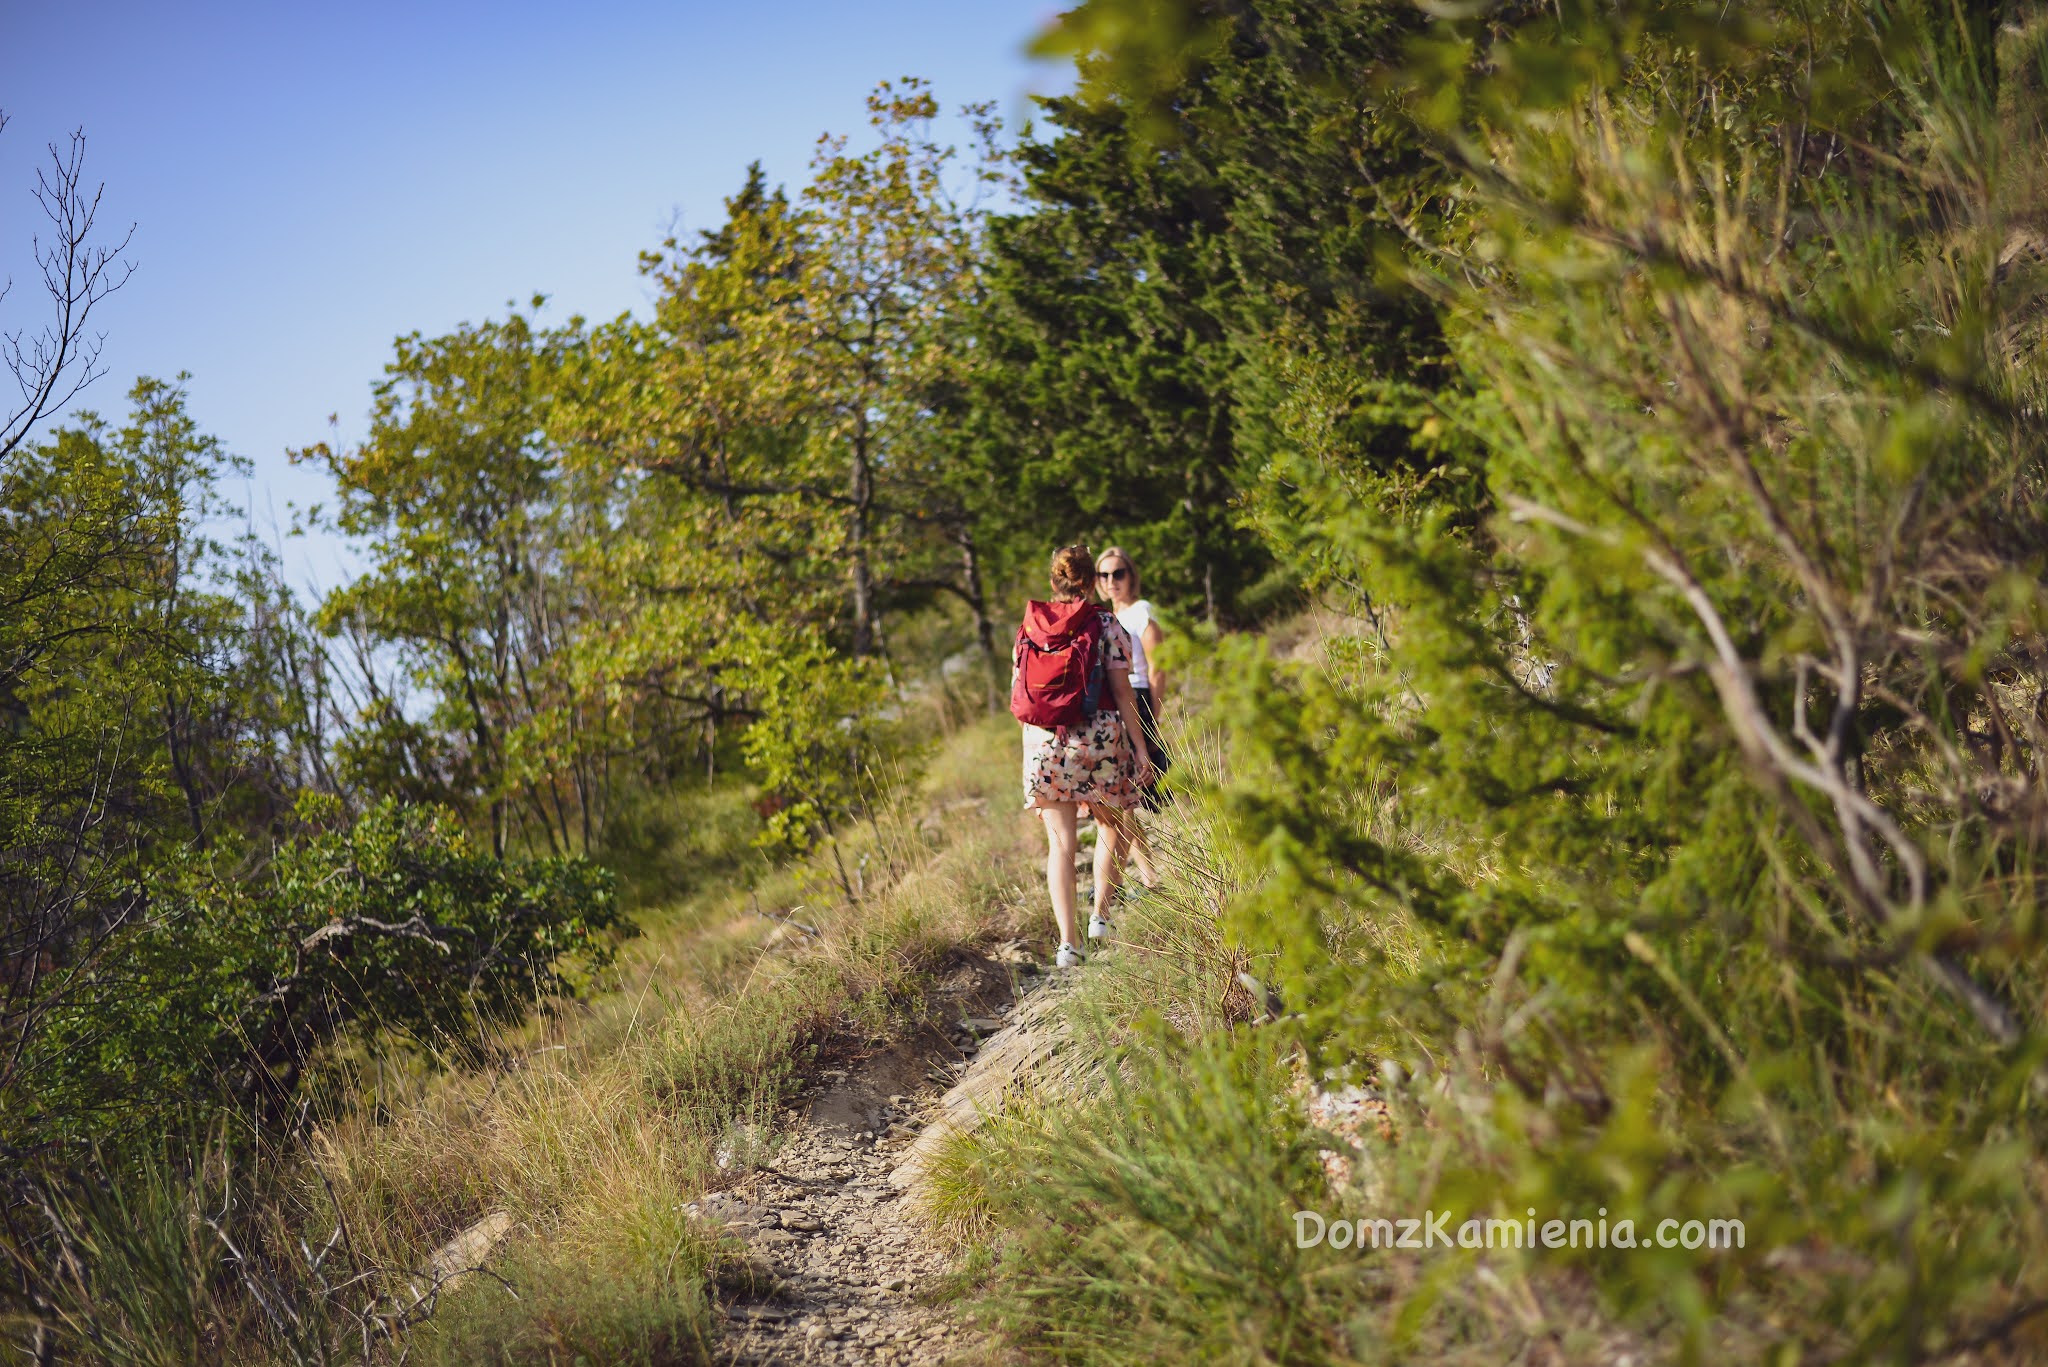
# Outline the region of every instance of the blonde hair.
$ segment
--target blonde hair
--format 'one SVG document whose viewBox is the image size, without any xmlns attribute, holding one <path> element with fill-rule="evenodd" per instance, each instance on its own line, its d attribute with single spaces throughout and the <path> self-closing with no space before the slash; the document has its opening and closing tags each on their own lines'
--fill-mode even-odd
<svg viewBox="0 0 2048 1367">
<path fill-rule="evenodd" d="M 1095 559 L 1085 545 L 1075 544 L 1060 548 L 1052 558 L 1050 569 L 1050 582 L 1055 595 L 1063 599 L 1075 599 L 1085 597 L 1093 586 Z"/>
<path fill-rule="evenodd" d="M 1132 595 L 1134 599 L 1141 595 L 1141 577 L 1133 559 L 1120 546 L 1112 545 L 1103 550 L 1095 559 L 1093 563 L 1094 567 L 1099 567 L 1101 562 L 1113 556 L 1122 560 L 1130 575 Z"/>
</svg>

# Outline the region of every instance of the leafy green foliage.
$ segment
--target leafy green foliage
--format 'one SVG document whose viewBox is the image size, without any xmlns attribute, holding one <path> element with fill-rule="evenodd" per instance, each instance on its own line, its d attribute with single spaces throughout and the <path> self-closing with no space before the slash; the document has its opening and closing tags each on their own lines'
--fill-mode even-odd
<svg viewBox="0 0 2048 1367">
<path fill-rule="evenodd" d="M 761 713 L 742 735 L 742 752 L 769 796 L 770 813 L 758 843 L 769 849 L 805 854 L 821 840 L 836 843 L 842 828 L 857 817 L 872 821 L 910 757 L 897 743 L 896 730 L 882 715 L 891 695 L 886 675 L 874 660 L 840 656 L 816 636 L 806 641 L 758 642 L 741 674 Z M 843 891 L 852 896 L 855 891 L 842 862 L 837 864 Z"/>
<path fill-rule="evenodd" d="M 339 451 L 320 445 L 298 456 L 327 466 L 340 493 L 334 526 L 366 541 L 370 571 L 328 595 L 319 612 L 322 630 L 352 641 L 366 692 L 338 749 L 342 783 L 446 803 L 485 819 L 498 854 L 514 842 L 555 853 L 587 846 L 602 826 L 612 783 L 611 756 L 626 749 L 645 691 L 623 687 L 633 676 L 593 671 L 575 648 L 585 624 L 604 621 L 614 611 L 618 592 L 602 553 L 618 518 L 616 489 L 563 460 L 547 429 L 573 378 L 569 359 L 585 342 L 579 319 L 552 331 L 518 315 L 436 339 L 403 338 L 380 388 L 370 438 L 360 449 Z M 396 680 L 379 682 L 380 666 L 395 669 Z"/>
<path fill-rule="evenodd" d="M 9 1042 L 0 1064 L 0 1124 L 10 1145 L 28 1138 L 72 1063 L 54 1043 L 52 1019 L 67 1012 L 103 1020 L 119 1011 L 128 991 L 120 948 L 147 916 L 149 870 L 184 848 L 214 845 L 287 809 L 298 772 L 293 701 L 256 684 L 285 624 L 260 611 L 262 568 L 246 548 L 225 548 L 204 531 L 224 511 L 216 482 L 238 467 L 191 422 L 177 387 L 147 379 L 135 386 L 131 422 L 116 431 L 93 416 L 13 454 L 0 482 L 0 847 L 0 1023 Z"/>
<path fill-rule="evenodd" d="M 968 109 L 981 141 L 979 165 L 961 169 L 958 150 L 933 140 L 938 103 L 921 81 L 881 85 L 867 101 L 875 145 L 855 153 L 844 138 L 825 138 L 797 199 L 767 189 L 758 167 L 728 206 L 729 222 L 691 247 L 673 239 L 644 262 L 660 291 L 652 324 L 624 320 L 601 339 L 596 375 L 605 403 L 580 417 L 590 458 L 678 485 L 674 589 L 702 619 L 739 605 L 752 619 L 833 624 L 854 655 L 885 654 L 887 612 L 951 593 L 985 618 L 975 556 L 974 483 L 950 468 L 942 403 L 966 361 L 952 349 L 978 291 L 979 188 L 996 176 L 998 124 L 983 106 Z M 737 604 L 704 602 L 708 589 L 739 578 Z"/>
<path fill-rule="evenodd" d="M 450 812 L 383 802 L 350 819 L 328 799 L 303 801 L 304 831 L 275 851 L 263 876 L 248 881 L 202 857 L 153 869 L 147 914 L 110 950 L 103 971 L 120 975 L 119 1016 L 96 1000 L 61 1004 L 46 1015 L 37 1053 L 47 1059 L 39 1088 L 9 1120 L 10 1141 L 61 1136 L 146 1142 L 219 1101 L 270 1112 L 287 1104 L 317 1051 L 346 1034 L 375 1049 L 402 1039 L 432 1052 L 472 1056 L 489 1047 L 495 1028 L 576 989 L 568 965 L 585 974 L 605 966 L 619 921 L 606 872 L 578 858 L 503 862 L 479 850 Z"/>
<path fill-rule="evenodd" d="M 1357 414 L 1346 458 L 1371 470 L 1425 466 L 1406 434 L 1424 418 L 1411 387 L 1441 382 L 1443 357 L 1431 310 L 1377 285 L 1377 257 L 1414 214 L 1435 221 L 1442 180 L 1398 112 L 1358 99 L 1349 81 L 1395 56 L 1421 20 L 1412 10 L 1373 4 L 1267 3 L 1255 5 L 1086 5 L 1062 20 L 1062 34 L 1085 51 L 1080 94 L 1043 103 L 1055 136 L 1027 143 L 1017 152 L 1028 209 L 991 225 L 986 373 L 978 398 L 987 461 L 1030 513 L 1005 523 L 1019 557 L 1035 565 L 1048 541 L 1108 538 L 1130 548 L 1147 575 L 1148 593 L 1187 615 L 1255 618 L 1289 588 L 1289 571 L 1275 572 L 1276 546 L 1243 532 L 1264 488 L 1262 471 L 1291 447 L 1280 427 L 1291 355 L 1309 340 L 1358 378 L 1407 381 L 1407 401 L 1368 424 Z"/>
<path fill-rule="evenodd" d="M 1244 638 L 1217 649 L 1210 717 L 1229 734 L 1189 873 L 1234 939 L 1171 937 L 1121 1000 L 1200 991 L 1176 1020 L 1241 1022 L 1246 956 L 1285 1007 L 1254 1037 L 1141 1036 L 1083 1117 L 1029 1116 L 992 1131 L 970 1214 L 1014 1235 L 995 1283 L 1000 1314 L 1038 1347 L 1095 1360 L 1607 1357 L 1899 1361 L 2014 1351 L 2044 1306 L 2040 1148 L 2044 643 L 2042 27 L 1934 5 L 1409 7 L 1376 0 L 1087 0 L 1046 41 L 1081 58 L 1080 92 L 1043 105 L 1053 135 L 1001 154 L 984 108 L 974 166 L 934 138 L 935 99 L 916 81 L 874 93 L 869 148 L 827 138 L 807 184 L 786 195 L 753 169 L 719 229 L 649 256 L 655 316 L 545 329 L 526 315 L 400 343 L 360 450 L 317 450 L 372 568 L 305 620 L 260 551 L 207 539 L 231 460 L 192 426 L 174 386 L 142 385 L 129 427 L 82 422 L 0 470 L 0 1026 L 0 1140 L 13 1150 L 95 1138 L 134 1152 L 188 1106 L 223 1101 L 273 1124 L 329 1043 L 484 1055 L 496 1029 L 602 967 L 622 919 L 596 866 L 618 803 L 740 758 L 758 782 L 767 849 L 834 860 L 845 932 L 766 1016 L 707 1016 L 638 1063 L 694 1138 L 752 1145 L 829 1019 L 872 1022 L 894 1009 L 916 934 L 875 920 L 841 845 L 889 803 L 920 662 L 965 638 L 911 618 L 949 601 L 994 657 L 987 593 L 1064 540 L 1114 536 L 1169 608 L 1232 625 L 1310 591 L 1352 620 L 1291 659 Z M 1300 1256 L 1286 1214 L 1309 1200 L 1368 1214 L 1380 1207 L 1743 1219 L 1750 1242 L 1724 1259 L 1463 1253 L 1433 1266 Z M 661 1190 L 612 1240 L 631 1266 L 522 1311 L 465 1309 L 510 1358 L 701 1351 L 704 1261 Z M 1295 1094 L 1368 1084 L 1390 1108 L 1394 1142 L 1353 1148 L 1354 1182 L 1329 1185 Z M 724 861 L 753 826 L 729 789 L 694 851 Z M 190 1238 L 136 1247 L 148 1280 L 194 1264 Z M 1022 207 L 990 220 L 976 194 L 1009 185 Z"/>
<path fill-rule="evenodd" d="M 136 386 L 131 422 L 116 431 L 92 418 L 18 454 L 4 476 L 0 585 L 12 608 L 1 627 L 4 773 L 0 1011 L 9 1042 L 0 1076 L 0 1144 L 22 1153 L 89 1139 L 105 1143 L 110 1162 L 179 1128 L 184 1116 L 222 1102 L 274 1112 L 293 1094 L 310 1058 L 344 1032 L 475 1051 L 489 1026 L 573 988 L 559 961 L 601 966 L 618 919 L 603 872 L 582 862 L 503 863 L 475 850 L 451 814 L 371 799 L 351 815 L 337 796 L 313 796 L 331 781 L 324 729 L 334 718 L 315 641 L 259 546 L 221 543 L 207 532 L 229 513 L 217 481 L 239 467 L 192 423 L 177 387 L 147 380 Z"/>
<path fill-rule="evenodd" d="M 1265 876 L 1228 918 L 1291 1017 L 1283 1026 L 1321 1082 L 1368 1084 L 1394 1109 L 1398 1143 L 1356 1150 L 1354 1184 L 1319 1198 L 1360 1216 L 1443 1207 L 1483 1215 L 1606 1212 L 1611 1219 L 1742 1218 L 1749 1237 L 1737 1254 L 1363 1254 L 1298 1275 L 1317 1288 L 1307 1358 L 1497 1361 L 1525 1354 L 1908 1362 L 1972 1352 L 2024 1356 L 2040 1306 L 2040 934 L 2038 921 L 2043 489 L 2035 286 L 2007 262 L 2032 261 L 2040 114 L 2000 92 L 2038 84 L 2036 40 L 2012 33 L 1989 81 L 1980 29 L 1943 6 L 1747 11 L 1720 19 L 1681 5 L 1455 17 L 1434 24 L 1380 99 L 1408 114 L 1461 204 L 1419 228 L 1397 268 L 1434 306 L 1459 382 L 1434 394 L 1383 382 L 1309 332 L 1291 339 L 1260 531 L 1362 620 L 1293 662 L 1233 641 L 1212 664 L 1233 763 L 1213 794 L 1228 833 L 1214 857 Z M 1164 1278 L 1204 1265 L 1203 1240 L 1116 1189 L 1090 1215 L 1144 1228 Z M 1145 1359 L 1174 1309 L 1105 1304 L 1104 1361 Z M 1222 1344 L 1268 1300 L 1261 1278 L 1216 1287 L 1202 1342 Z M 1050 1240 L 1004 1284 L 1003 1296 L 1070 1265 Z M 1423 447 L 1404 467 L 1373 455 L 1371 433 L 1406 428 Z M 1230 1110 L 1235 1087 L 1190 1071 L 1191 1106 Z M 1069 1173 L 1061 1156 L 1037 1152 L 1015 1186 Z"/>
</svg>

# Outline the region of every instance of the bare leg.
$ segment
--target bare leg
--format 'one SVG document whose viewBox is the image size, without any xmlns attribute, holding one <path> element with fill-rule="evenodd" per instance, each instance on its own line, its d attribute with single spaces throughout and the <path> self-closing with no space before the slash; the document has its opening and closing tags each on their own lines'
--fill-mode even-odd
<svg viewBox="0 0 2048 1367">
<path fill-rule="evenodd" d="M 1039 809 L 1049 838 L 1046 868 L 1048 889 L 1062 943 L 1078 947 L 1083 943 L 1078 930 L 1076 906 L 1075 863 L 1077 844 L 1077 809 L 1074 803 L 1058 803 Z"/>
<path fill-rule="evenodd" d="M 1129 832 L 1133 822 L 1128 812 L 1105 805 L 1094 809 L 1098 827 L 1098 837 L 1094 865 L 1094 914 L 1105 919 L 1110 900 L 1121 883 L 1121 872 L 1129 842 Z"/>
</svg>

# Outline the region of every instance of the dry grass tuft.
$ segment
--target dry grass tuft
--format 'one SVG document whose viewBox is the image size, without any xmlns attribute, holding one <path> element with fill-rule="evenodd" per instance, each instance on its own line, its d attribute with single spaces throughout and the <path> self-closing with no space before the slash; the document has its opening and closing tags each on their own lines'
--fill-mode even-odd
<svg viewBox="0 0 2048 1367">
<path fill-rule="evenodd" d="M 515 1224 L 496 1268 L 505 1284 L 472 1277 L 420 1335 L 417 1362 L 700 1361 L 711 1342 L 716 1245 L 679 1207 L 771 1156 L 786 1105 L 829 1042 L 880 1043 L 918 1020 L 930 976 L 956 948 L 1015 936 L 1034 912 L 1032 829 L 1013 814 L 1014 729 L 1001 717 L 954 732 L 937 751 L 912 800 L 847 835 L 838 854 L 859 876 L 853 901 L 820 868 L 779 871 L 744 889 L 730 882 L 643 914 L 649 932 L 623 957 L 613 990 L 569 1014 L 508 1039 L 493 1066 L 382 1082 L 378 1106 L 336 1119 L 318 1131 L 304 1184 L 310 1224 L 344 1217 L 360 1246 L 391 1267 L 413 1267 L 474 1221 L 503 1210 Z"/>
</svg>

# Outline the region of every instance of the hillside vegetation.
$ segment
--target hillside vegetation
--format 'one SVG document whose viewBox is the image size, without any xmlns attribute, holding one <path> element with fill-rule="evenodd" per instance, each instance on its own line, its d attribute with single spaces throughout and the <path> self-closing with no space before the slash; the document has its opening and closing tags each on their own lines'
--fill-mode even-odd
<svg viewBox="0 0 2048 1367">
<path fill-rule="evenodd" d="M 46 423 L 66 349 L 19 355 L 30 401 L 0 429 L 0 1252 L 0 1354 L 28 1363 L 716 1361 L 723 1300 L 763 1292 L 761 1270 L 682 1207 L 771 1158 L 822 1063 L 911 1037 L 951 956 L 1046 933 L 1034 829 L 1016 810 L 1014 728 L 998 709 L 1014 612 L 1060 544 L 1123 545 L 1169 625 L 1174 806 L 1156 823 L 1163 885 L 1131 904 L 1063 1007 L 1074 1060 L 940 1155 L 921 1207 L 957 1267 L 944 1303 L 988 1331 L 986 1356 L 1098 1362 L 2028 1362 L 2048 1351 L 2041 837 L 2048 828 L 2048 471 L 2043 465 L 2048 23 L 2024 5 L 1412 6 L 1376 0 L 1086 0 L 1040 39 L 1081 77 L 1020 133 L 907 79 L 876 88 L 864 136 L 826 141 L 800 187 L 746 172 L 719 227 L 646 252 L 650 315 L 552 321 L 545 300 L 440 337 L 399 339 L 361 446 L 311 448 L 367 569 L 316 602 L 292 591 L 262 539 L 222 537 L 235 461 L 190 421 L 178 381 L 139 384 L 125 422 Z M 1740 1222 L 1740 1246 L 1349 1247 L 1299 1230 L 1438 1213 L 1503 1224 Z M 112 257 L 57 257 L 52 339 L 72 338 Z M 482 1269 L 436 1252 L 502 1215 Z"/>
</svg>

